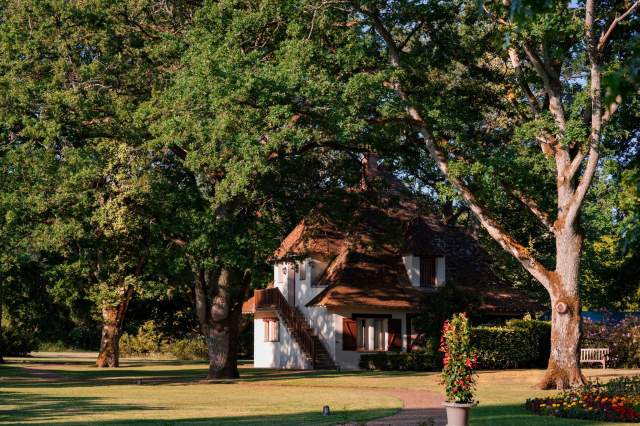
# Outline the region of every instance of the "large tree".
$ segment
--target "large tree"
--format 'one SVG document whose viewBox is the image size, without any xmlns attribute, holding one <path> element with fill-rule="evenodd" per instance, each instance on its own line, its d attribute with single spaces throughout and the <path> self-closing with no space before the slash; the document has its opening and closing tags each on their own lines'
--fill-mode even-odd
<svg viewBox="0 0 640 426">
<path fill-rule="evenodd" d="M 476 22 L 486 33 L 460 33 L 460 27 L 443 19 L 445 14 L 463 23 L 478 4 L 448 5 L 406 2 L 349 2 L 353 18 L 364 27 L 374 28 L 376 38 L 392 69 L 387 84 L 394 91 L 404 107 L 410 121 L 438 168 L 456 190 L 490 236 L 519 262 L 548 292 L 552 309 L 552 348 L 547 372 L 540 384 L 542 388 L 577 386 L 585 383 L 578 364 L 580 329 L 579 266 L 584 237 L 580 224 L 580 210 L 597 169 L 604 128 L 614 117 L 617 110 L 624 107 L 619 92 L 606 97 L 602 86 L 603 77 L 619 68 L 631 49 L 629 44 L 638 28 L 637 3 L 602 3 L 597 8 L 592 0 L 585 3 L 546 2 L 543 8 L 533 9 L 528 2 L 483 4 L 487 19 Z M 491 140 L 495 134 L 504 131 L 504 126 L 517 126 L 518 132 L 504 140 L 519 145 L 508 155 L 502 155 L 502 171 L 496 166 L 494 171 L 503 172 L 511 164 L 517 171 L 524 150 L 535 156 L 531 150 L 535 145 L 548 161 L 539 179 L 553 178 L 555 185 L 555 214 L 550 214 L 541 207 L 528 188 L 516 186 L 524 179 L 514 176 L 502 192 L 514 193 L 547 230 L 556 243 L 553 266 L 541 262 L 524 243 L 520 242 L 499 222 L 483 202 L 483 190 L 474 175 L 474 163 L 481 169 L 485 159 L 482 150 L 491 150 L 494 156 L 499 154 Z M 442 96 L 435 96 L 423 87 L 425 74 L 436 69 L 434 60 L 447 43 L 442 38 L 444 34 L 455 37 L 484 36 L 474 41 L 485 49 L 484 55 L 464 59 L 450 53 L 446 72 L 473 75 L 495 71 L 495 67 L 509 66 L 503 75 L 512 85 L 503 95 L 513 106 L 514 115 L 499 124 L 488 115 L 491 108 L 504 109 L 508 104 L 488 103 L 485 118 L 471 123 L 485 132 L 484 136 L 475 128 L 465 134 L 442 119 Z M 504 55 L 490 37 L 493 32 L 504 39 Z M 475 158 L 465 157 L 474 143 L 477 154 Z"/>
<path fill-rule="evenodd" d="M 31 223 L 30 251 L 55 253 L 60 263 L 47 272 L 58 276 L 57 285 L 70 289 L 80 286 L 91 287 L 87 292 L 95 301 L 104 322 L 100 355 L 97 361 L 98 366 L 118 366 L 117 344 L 129 301 L 140 282 L 153 241 L 154 215 L 149 212 L 158 205 L 150 195 L 154 193 L 153 174 L 162 175 L 153 169 L 150 155 L 139 148 L 147 137 L 146 123 L 135 122 L 134 112 L 150 95 L 153 89 L 163 86 L 163 72 L 181 52 L 180 33 L 198 2 L 134 1 L 126 2 L 2 1 L 0 5 L 2 13 L 0 43 L 0 134 L 4 149 L 42 161 L 44 165 L 39 180 L 50 190 L 42 195 L 42 207 Z M 8 179 L 20 179 L 21 175 L 15 172 Z"/>
</svg>

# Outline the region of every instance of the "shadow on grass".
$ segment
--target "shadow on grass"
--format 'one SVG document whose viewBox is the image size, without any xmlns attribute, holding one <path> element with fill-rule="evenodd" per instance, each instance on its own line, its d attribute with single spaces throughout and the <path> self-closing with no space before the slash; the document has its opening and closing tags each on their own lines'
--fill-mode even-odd
<svg viewBox="0 0 640 426">
<path fill-rule="evenodd" d="M 46 424 L 54 419 L 58 420 L 73 416 L 80 416 L 104 412 L 115 413 L 125 411 L 138 411 L 158 410 L 163 409 L 148 406 L 129 404 L 114 404 L 107 402 L 100 398 L 75 396 L 71 397 L 59 396 L 47 396 L 43 395 L 0 391 L 0 423 L 20 424 L 25 421 L 42 421 Z M 9 407 L 19 407 L 14 409 Z"/>
<path fill-rule="evenodd" d="M 481 401 L 478 406 L 472 409 L 470 419 L 470 426 L 510 426 L 514 425 L 523 426 L 591 426 L 608 424 L 613 425 L 617 423 L 605 423 L 587 420 L 567 419 L 550 416 L 543 416 L 537 415 L 525 410 L 524 405 L 518 405 L 514 404 L 508 405 L 483 405 Z"/>
<path fill-rule="evenodd" d="M 45 397 L 34 395 L 27 395 L 11 393 L 0 392 L 2 404 L 21 404 L 21 408 L 17 410 L 0 410 L 0 425 L 21 425 L 28 421 L 30 425 L 50 425 L 53 420 L 58 424 L 70 426 L 91 425 L 107 426 L 118 425 L 190 425 L 195 424 L 212 425 L 331 425 L 347 423 L 356 424 L 377 418 L 393 415 L 397 410 L 389 409 L 355 410 L 350 411 L 336 410 L 329 416 L 325 417 L 319 412 L 303 412 L 281 415 L 257 414 L 249 416 L 213 417 L 174 419 L 161 418 L 157 419 L 128 419 L 124 416 L 119 415 L 123 411 L 136 411 L 136 417 L 140 417 L 140 411 L 157 410 L 159 408 L 142 407 L 133 405 L 111 404 L 101 402 L 93 398 L 83 398 Z M 107 412 L 118 415 L 118 419 L 108 420 L 99 420 L 89 419 L 80 421 L 75 419 L 69 419 L 65 421 L 65 417 L 88 415 L 103 412 Z"/>
<path fill-rule="evenodd" d="M 171 425 L 276 425 L 316 425 L 359 424 L 374 419 L 391 415 L 395 411 L 389 410 L 376 409 L 376 410 L 340 412 L 324 417 L 320 414 L 308 412 L 285 415 L 257 415 L 251 416 L 187 418 L 183 419 L 137 419 L 133 420 L 122 419 L 106 421 L 92 420 L 90 424 L 100 426 L 131 425 L 140 425 L 151 426 L 160 425 L 164 426 Z M 67 426 L 79 426 L 89 424 L 85 421 L 70 421 L 58 423 Z M 46 422 L 30 422 L 29 425 L 40 426 L 51 425 Z M 5 425 L 20 425 L 24 423 L 10 421 L 1 423 Z"/>
<path fill-rule="evenodd" d="M 413 372 L 385 372 L 339 371 L 331 370 L 322 371 L 314 370 L 301 371 L 245 368 L 240 369 L 241 377 L 235 380 L 206 381 L 207 365 L 200 362 L 201 367 L 197 368 L 197 362 L 172 361 L 124 362 L 121 368 L 100 369 L 87 367 L 86 363 L 44 363 L 35 360 L 31 362 L 7 364 L 0 367 L 0 384 L 17 388 L 85 387 L 140 384 L 150 386 L 171 384 L 182 385 L 200 382 L 215 384 L 249 382 L 292 381 L 304 379 L 359 377 L 400 377 L 417 374 Z M 176 368 L 162 369 L 166 366 L 175 367 L 185 366 L 190 368 Z M 68 369 L 71 365 L 83 368 L 78 370 Z M 137 367 L 148 367 L 141 370 Z"/>
</svg>

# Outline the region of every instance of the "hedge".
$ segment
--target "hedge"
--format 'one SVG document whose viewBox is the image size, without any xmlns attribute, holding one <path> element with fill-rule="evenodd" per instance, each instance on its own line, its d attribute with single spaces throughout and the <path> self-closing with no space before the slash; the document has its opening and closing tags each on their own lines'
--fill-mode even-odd
<svg viewBox="0 0 640 426">
<path fill-rule="evenodd" d="M 472 329 L 471 339 L 474 350 L 478 355 L 478 369 L 545 368 L 548 361 L 550 350 L 550 322 L 534 320 L 510 320 L 503 326 L 479 326 Z M 441 354 L 426 352 L 411 352 L 409 353 L 385 353 L 365 354 L 361 355 L 359 366 L 363 369 L 388 371 L 393 370 L 428 371 L 436 371 L 441 369 Z"/>
<path fill-rule="evenodd" d="M 508 321 L 506 326 L 483 326 L 475 327 L 472 331 L 472 343 L 475 351 L 478 355 L 478 369 L 500 369 L 545 367 L 549 356 L 550 346 L 550 324 L 543 321 L 521 320 Z"/>
<path fill-rule="evenodd" d="M 372 354 L 362 354 L 360 358 L 359 367 L 366 370 L 397 371 L 397 370 L 412 371 L 438 371 L 441 367 L 440 357 L 431 353 L 423 352 L 383 352 Z"/>
</svg>

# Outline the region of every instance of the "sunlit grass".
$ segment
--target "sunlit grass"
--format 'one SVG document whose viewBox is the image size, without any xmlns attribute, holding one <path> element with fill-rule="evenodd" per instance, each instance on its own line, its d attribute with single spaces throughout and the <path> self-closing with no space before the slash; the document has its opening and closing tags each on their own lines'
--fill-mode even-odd
<svg viewBox="0 0 640 426">
<path fill-rule="evenodd" d="M 9 359 L 9 363 L 0 367 L 0 424 L 100 424 L 104 425 L 129 424 L 286 424 L 331 424 L 347 422 L 359 422 L 392 414 L 401 407 L 401 401 L 384 393 L 390 389 L 409 389 L 441 393 L 438 373 L 392 372 L 297 372 L 278 370 L 255 369 L 242 365 L 240 379 L 228 382 L 209 382 L 205 380 L 207 364 L 199 361 L 186 362 L 171 360 L 124 360 L 120 369 L 98 369 L 93 366 L 93 358 L 80 354 L 63 354 L 20 359 Z M 472 425 L 595 425 L 600 423 L 534 416 L 521 407 L 527 398 L 548 395 L 554 392 L 534 390 L 534 385 L 542 376 L 543 370 L 510 370 L 480 373 L 477 397 L 481 404 L 473 410 Z M 640 374 L 639 370 L 611 370 L 585 369 L 586 376 L 603 380 L 623 374 Z M 329 404 L 334 414 L 328 417 L 321 417 L 321 408 Z"/>
</svg>

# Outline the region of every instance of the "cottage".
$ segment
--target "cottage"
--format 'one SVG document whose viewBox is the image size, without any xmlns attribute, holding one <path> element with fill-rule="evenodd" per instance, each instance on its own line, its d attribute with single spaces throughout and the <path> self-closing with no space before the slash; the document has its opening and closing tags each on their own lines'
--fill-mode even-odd
<svg viewBox="0 0 640 426">
<path fill-rule="evenodd" d="M 358 369 L 360 354 L 383 351 L 411 351 L 415 332 L 412 328 L 412 315 L 419 311 L 422 292 L 435 292 L 450 279 L 460 289 L 478 294 L 480 301 L 476 309 L 483 314 L 517 316 L 536 309 L 537 304 L 522 293 L 498 281 L 490 269 L 486 252 L 481 248 L 476 239 L 459 226 L 447 225 L 424 213 L 403 195 L 399 183 L 376 167 L 367 167 L 366 179 L 382 178 L 391 183 L 381 197 L 371 197 L 369 189 L 357 190 L 351 205 L 347 200 L 341 209 L 349 212 L 346 218 L 337 218 L 336 208 L 320 207 L 293 229 L 273 256 L 273 280 L 266 289 L 258 290 L 243 306 L 244 314 L 254 314 L 254 366 L 265 368 L 322 369 Z"/>
</svg>

